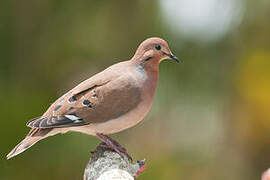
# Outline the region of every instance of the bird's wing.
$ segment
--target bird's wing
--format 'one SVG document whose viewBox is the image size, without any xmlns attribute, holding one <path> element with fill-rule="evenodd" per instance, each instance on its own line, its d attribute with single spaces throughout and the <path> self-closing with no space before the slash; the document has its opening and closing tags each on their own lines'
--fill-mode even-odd
<svg viewBox="0 0 270 180">
<path fill-rule="evenodd" d="M 114 75 L 113 74 L 109 76 L 104 73 L 89 79 L 80 84 L 53 103 L 44 115 L 27 123 L 27 126 L 37 128 L 68 127 L 85 125 L 91 123 L 97 123 L 107 121 L 118 117 L 128 112 L 134 108 L 139 104 L 141 95 L 136 79 L 127 73 L 128 74 L 122 73 Z"/>
</svg>

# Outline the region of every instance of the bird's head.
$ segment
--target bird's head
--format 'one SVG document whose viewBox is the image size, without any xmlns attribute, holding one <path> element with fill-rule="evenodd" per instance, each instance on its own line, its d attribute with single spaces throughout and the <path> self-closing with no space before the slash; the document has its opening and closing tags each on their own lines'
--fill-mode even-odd
<svg viewBox="0 0 270 180">
<path fill-rule="evenodd" d="M 154 37 L 144 40 L 141 44 L 140 44 L 135 54 L 132 59 L 134 61 L 144 64 L 149 64 L 147 63 L 153 64 L 157 64 L 163 60 L 166 59 L 171 59 L 177 62 L 179 62 L 179 59 L 175 56 L 174 56 L 169 48 L 168 43 L 164 40 L 160 38 Z"/>
</svg>

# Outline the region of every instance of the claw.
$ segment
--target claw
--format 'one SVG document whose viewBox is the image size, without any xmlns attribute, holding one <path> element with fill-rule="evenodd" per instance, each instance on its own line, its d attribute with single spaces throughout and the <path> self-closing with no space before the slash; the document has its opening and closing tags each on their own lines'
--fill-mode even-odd
<svg viewBox="0 0 270 180">
<path fill-rule="evenodd" d="M 97 137 L 104 143 L 101 143 L 101 146 L 108 147 L 116 152 L 121 156 L 123 157 L 127 157 L 128 159 L 128 160 L 132 161 L 132 157 L 128 154 L 126 149 L 119 144 L 119 143 L 108 136 L 105 135 L 100 133 L 95 134 L 97 135 Z"/>
</svg>

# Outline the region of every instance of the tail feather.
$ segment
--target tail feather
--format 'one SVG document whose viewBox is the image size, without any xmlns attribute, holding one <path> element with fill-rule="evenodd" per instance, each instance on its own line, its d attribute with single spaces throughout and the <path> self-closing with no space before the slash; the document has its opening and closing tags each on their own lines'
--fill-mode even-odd
<svg viewBox="0 0 270 180">
<path fill-rule="evenodd" d="M 27 136 L 26 136 L 24 140 L 22 140 L 19 144 L 15 146 L 12 150 L 12 151 L 6 156 L 8 160 L 9 159 L 23 152 L 29 148 L 42 139 L 46 138 L 48 133 L 51 130 L 49 129 L 39 129 L 33 128 L 35 129 L 31 129 Z"/>
<path fill-rule="evenodd" d="M 39 137 L 27 137 L 17 145 L 14 148 L 7 156 L 7 159 L 9 159 L 23 152 L 32 146 L 40 140 L 41 140 L 41 139 L 40 135 Z"/>
</svg>

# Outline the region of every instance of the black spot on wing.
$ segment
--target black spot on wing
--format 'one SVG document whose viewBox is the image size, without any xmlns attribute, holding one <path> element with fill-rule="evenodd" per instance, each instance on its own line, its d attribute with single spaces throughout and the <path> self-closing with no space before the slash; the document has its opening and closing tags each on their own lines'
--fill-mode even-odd
<svg viewBox="0 0 270 180">
<path fill-rule="evenodd" d="M 71 103 L 76 101 L 77 100 L 75 96 L 73 96 L 71 97 L 67 100 Z"/>
<path fill-rule="evenodd" d="M 83 102 L 83 105 L 87 106 L 91 108 L 92 107 L 91 102 L 87 99 L 86 98 Z"/>
<path fill-rule="evenodd" d="M 87 99 L 86 98 L 83 102 L 83 105 L 89 105 L 90 103 L 91 102 Z"/>
<path fill-rule="evenodd" d="M 55 105 L 54 111 L 56 111 L 61 108 L 61 105 L 57 105 L 56 107 Z"/>
</svg>

